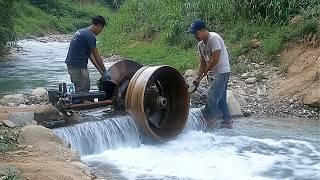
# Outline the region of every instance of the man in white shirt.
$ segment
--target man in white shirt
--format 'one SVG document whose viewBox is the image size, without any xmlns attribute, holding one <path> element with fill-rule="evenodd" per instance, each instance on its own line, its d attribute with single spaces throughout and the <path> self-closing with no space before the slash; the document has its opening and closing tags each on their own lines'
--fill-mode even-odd
<svg viewBox="0 0 320 180">
<path fill-rule="evenodd" d="M 210 83 L 208 91 L 208 102 L 202 112 L 203 112 L 204 117 L 208 124 L 213 124 L 216 119 L 220 109 L 222 113 L 223 122 L 221 124 L 221 128 L 233 128 L 233 122 L 231 118 L 226 100 L 227 88 L 227 84 L 229 79 L 230 73 L 230 66 L 228 53 L 225 45 L 223 40 L 220 35 L 214 32 L 209 32 L 206 27 L 205 22 L 201 20 L 195 20 L 191 25 L 188 31 L 189 33 L 194 34 L 195 38 L 199 41 L 198 46 L 198 51 L 200 58 L 200 63 L 198 71 L 197 76 L 193 83 L 194 85 L 198 86 L 201 79 L 205 76 L 207 76 Z"/>
</svg>

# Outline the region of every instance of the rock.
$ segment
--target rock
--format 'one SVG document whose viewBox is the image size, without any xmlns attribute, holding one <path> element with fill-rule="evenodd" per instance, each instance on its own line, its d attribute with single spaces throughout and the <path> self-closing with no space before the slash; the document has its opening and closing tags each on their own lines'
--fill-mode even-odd
<svg viewBox="0 0 320 180">
<path fill-rule="evenodd" d="M 15 124 L 20 127 L 24 126 L 28 123 L 31 123 L 34 119 L 34 112 L 16 112 L 18 113 L 14 113 L 10 115 L 9 120 L 13 122 Z"/>
<path fill-rule="evenodd" d="M 32 92 L 31 96 L 29 98 L 31 102 L 38 104 L 42 102 L 47 100 L 48 98 L 47 91 L 43 88 L 39 87 L 39 88 L 34 89 Z"/>
<path fill-rule="evenodd" d="M 246 100 L 244 96 L 238 93 L 234 92 L 233 91 L 233 95 L 238 102 L 241 107 L 243 107 L 247 106 L 247 104 Z"/>
<path fill-rule="evenodd" d="M 247 84 L 252 84 L 256 82 L 257 82 L 257 81 L 256 77 L 252 77 L 245 80 L 246 85 Z"/>
<path fill-rule="evenodd" d="M 254 67 L 255 68 L 257 69 L 261 67 L 260 66 L 259 64 L 255 64 Z"/>
<path fill-rule="evenodd" d="M 233 92 L 229 90 L 227 92 L 227 103 L 229 108 L 230 114 L 233 117 L 242 117 L 243 115 L 241 109 L 241 107 L 239 103 L 235 97 Z"/>
<path fill-rule="evenodd" d="M 245 79 L 249 78 L 250 74 L 248 73 L 243 73 L 242 75 L 241 73 L 241 78 L 244 79 Z"/>
<path fill-rule="evenodd" d="M 293 99 L 289 99 L 289 103 L 292 104 L 294 103 L 294 100 Z"/>
<path fill-rule="evenodd" d="M 24 104 L 29 101 L 28 100 L 26 96 L 22 94 L 16 94 L 12 95 L 7 95 L 3 97 L 0 101 L 0 104 L 6 106 L 17 106 L 21 104 Z"/>
<path fill-rule="evenodd" d="M 252 111 L 248 109 L 249 110 L 247 110 L 243 113 L 244 117 L 248 117 L 252 115 Z"/>
<path fill-rule="evenodd" d="M 36 125 L 28 125 L 24 127 L 23 127 L 18 138 L 18 143 L 19 143 L 23 145 L 33 145 L 40 142 L 48 143 L 49 142 L 55 142 L 59 144 L 63 144 L 62 140 L 56 135 L 55 135 L 53 131 L 49 129 L 42 126 Z"/>
<path fill-rule="evenodd" d="M 31 122 L 27 122 L 26 125 L 37 125 L 39 123 L 37 121 L 33 120 Z"/>
<path fill-rule="evenodd" d="M 315 89 L 312 93 L 308 94 L 304 97 L 303 102 L 304 104 L 312 107 L 316 107 L 320 108 L 320 89 L 316 90 Z"/>
<path fill-rule="evenodd" d="M 201 94 L 199 92 L 195 92 L 191 94 L 190 93 L 190 98 L 192 101 L 196 103 L 200 103 L 201 101 Z"/>
<path fill-rule="evenodd" d="M 186 78 L 196 76 L 196 74 L 197 74 L 195 70 L 190 69 L 186 71 L 184 75 L 185 77 Z"/>
<path fill-rule="evenodd" d="M 43 88 L 41 87 L 37 87 L 39 88 L 34 89 L 31 94 L 33 96 L 42 96 L 42 97 L 47 95 L 47 91 Z"/>
<path fill-rule="evenodd" d="M 12 121 L 8 120 L 3 120 L 2 123 L 6 126 L 12 128 L 16 127 L 16 126 Z"/>
<path fill-rule="evenodd" d="M 261 47 L 262 46 L 260 41 L 256 39 L 253 39 L 251 42 L 251 48 L 253 49 L 257 49 Z"/>
<path fill-rule="evenodd" d="M 22 107 L 23 108 L 28 106 L 25 104 L 21 104 L 17 107 Z"/>
<path fill-rule="evenodd" d="M 70 163 L 71 165 L 75 166 L 81 170 L 82 170 L 82 172 L 89 176 L 93 176 L 93 173 L 91 169 L 86 165 L 82 163 L 77 161 L 74 161 Z"/>
<path fill-rule="evenodd" d="M 0 126 L 4 125 L 3 124 L 3 122 L 0 122 Z"/>
</svg>

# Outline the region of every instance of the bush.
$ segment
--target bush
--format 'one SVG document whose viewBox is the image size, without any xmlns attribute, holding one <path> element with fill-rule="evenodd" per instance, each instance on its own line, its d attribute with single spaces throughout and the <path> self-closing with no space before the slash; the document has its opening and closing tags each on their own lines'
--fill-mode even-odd
<svg viewBox="0 0 320 180">
<path fill-rule="evenodd" d="M 0 43 L 0 56 L 4 54 L 5 52 L 6 46 L 8 41 L 13 41 L 15 38 L 13 28 L 12 16 L 13 14 L 13 1 L 0 1 Z"/>
</svg>

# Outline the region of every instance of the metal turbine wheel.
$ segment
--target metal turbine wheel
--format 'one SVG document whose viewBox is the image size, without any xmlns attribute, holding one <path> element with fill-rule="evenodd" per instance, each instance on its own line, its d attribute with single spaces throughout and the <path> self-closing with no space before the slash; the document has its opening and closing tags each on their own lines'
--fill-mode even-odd
<svg viewBox="0 0 320 180">
<path fill-rule="evenodd" d="M 112 98 L 114 105 L 115 109 L 120 110 L 124 110 L 124 107 L 125 95 L 129 82 L 132 77 L 132 76 L 143 66 L 138 63 L 134 61 L 128 60 L 123 60 L 113 64 L 107 71 L 107 77 L 103 77 L 100 81 L 99 90 L 105 91 L 107 98 L 110 99 Z"/>
<path fill-rule="evenodd" d="M 130 81 L 126 94 L 125 105 L 127 112 L 129 112 L 134 119 L 145 141 L 164 141 L 178 135 L 184 128 L 188 117 L 189 107 L 189 98 L 188 89 L 184 79 L 180 72 L 169 66 L 157 66 L 153 67 L 143 67 L 137 71 Z"/>
</svg>

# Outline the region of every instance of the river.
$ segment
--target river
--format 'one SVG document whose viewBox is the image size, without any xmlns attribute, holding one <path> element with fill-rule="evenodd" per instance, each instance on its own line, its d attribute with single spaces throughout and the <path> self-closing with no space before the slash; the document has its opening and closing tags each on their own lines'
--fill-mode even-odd
<svg viewBox="0 0 320 180">
<path fill-rule="evenodd" d="M 82 160 L 90 166 L 98 176 L 114 179 L 203 179 L 232 180 L 237 179 L 241 180 L 260 179 L 301 179 L 316 180 L 320 179 L 320 139 L 319 120 L 313 119 L 277 118 L 244 118 L 235 120 L 235 128 L 231 130 L 216 130 L 210 133 L 202 131 L 204 124 L 199 113 L 199 109 L 191 109 L 187 126 L 183 133 L 175 139 L 160 145 L 148 145 L 141 142 L 139 133 L 132 119 L 127 116 L 106 116 L 104 109 L 98 109 L 93 111 L 85 111 L 81 113 L 81 119 L 83 123 L 53 130 L 56 134 L 66 141 L 71 143 L 72 148 L 80 153 Z M 18 42 L 18 46 L 23 50 L 0 60 L 0 96 L 16 93 L 28 93 L 35 87 L 55 88 L 60 82 L 69 82 L 69 77 L 64 61 L 68 47 L 68 43 L 51 42 L 45 43 L 33 40 L 23 40 Z M 90 71 L 92 86 L 96 85 L 95 80 L 100 76 L 90 63 Z"/>
</svg>

